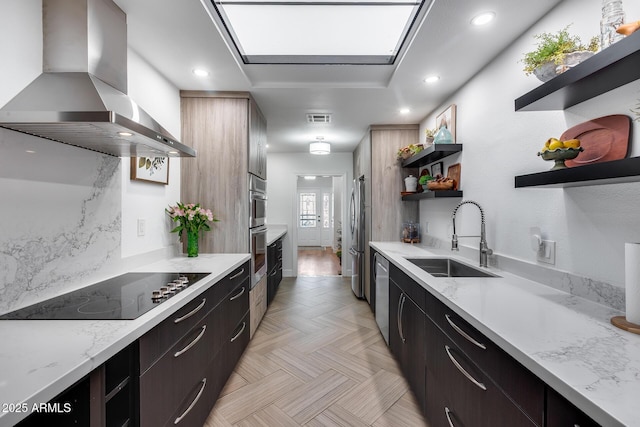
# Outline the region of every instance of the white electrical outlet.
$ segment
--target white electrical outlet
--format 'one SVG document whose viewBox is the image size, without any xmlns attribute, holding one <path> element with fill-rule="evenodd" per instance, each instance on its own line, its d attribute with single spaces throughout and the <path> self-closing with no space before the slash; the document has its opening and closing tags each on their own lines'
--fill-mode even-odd
<svg viewBox="0 0 640 427">
<path fill-rule="evenodd" d="M 141 237 L 146 235 L 146 220 L 141 218 L 140 217 L 137 221 L 137 236 Z"/>
<path fill-rule="evenodd" d="M 548 240 L 542 240 L 541 246 L 537 254 L 537 260 L 540 262 L 555 265 L 555 246 L 556 242 Z"/>
</svg>

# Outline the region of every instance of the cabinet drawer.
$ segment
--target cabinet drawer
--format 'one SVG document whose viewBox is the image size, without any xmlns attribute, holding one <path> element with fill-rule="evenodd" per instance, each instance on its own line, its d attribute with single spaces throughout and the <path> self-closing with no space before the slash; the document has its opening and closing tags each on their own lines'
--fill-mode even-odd
<svg viewBox="0 0 640 427">
<path fill-rule="evenodd" d="M 244 281 L 249 279 L 249 263 L 245 264 L 229 273 L 225 278 L 214 284 L 157 326 L 140 338 L 140 373 L 144 372 L 173 345 L 181 338 L 208 313 L 215 307 L 236 287 Z"/>
<path fill-rule="evenodd" d="M 217 326 L 214 314 L 220 310 L 214 310 L 181 339 L 161 358 L 148 370 L 140 378 L 140 416 L 141 426 L 155 427 L 163 425 L 199 381 L 203 378 L 207 367 L 213 357 L 210 349 L 215 343 Z"/>
<path fill-rule="evenodd" d="M 428 292 L 420 285 L 398 268 L 394 264 L 390 263 L 390 279 L 395 282 L 398 287 L 408 296 L 410 297 L 421 310 L 426 312 L 426 295 Z"/>
<path fill-rule="evenodd" d="M 247 280 L 239 286 L 234 289 L 226 298 L 224 305 L 224 317 L 222 325 L 224 325 L 223 337 L 220 346 L 222 346 L 232 335 L 235 328 L 250 308 L 249 302 L 250 288 L 250 280 L 248 277 Z"/>
<path fill-rule="evenodd" d="M 448 427 L 452 425 L 456 427 L 494 427 L 533 426 L 537 425 L 508 398 L 485 373 L 480 370 L 447 336 L 432 324 L 427 326 L 427 341 L 432 347 L 426 350 L 430 358 L 427 364 L 426 385 L 427 394 L 426 401 L 428 417 L 432 427 Z"/>
<path fill-rule="evenodd" d="M 248 344 L 250 339 L 250 315 L 248 310 L 243 317 L 234 328 L 232 333 L 223 347 L 221 354 L 218 376 L 220 374 L 223 378 L 223 385 L 230 376 Z"/>
<path fill-rule="evenodd" d="M 544 383 L 462 318 L 449 309 L 432 295 L 427 294 L 427 313 L 431 319 L 456 345 L 471 360 L 486 374 L 525 412 L 538 424 L 542 425 L 544 413 Z"/>
<path fill-rule="evenodd" d="M 194 381 L 193 385 L 174 413 L 170 417 L 164 425 L 165 427 L 184 426 L 189 427 L 203 425 L 243 352 L 249 341 L 249 316 L 247 312 L 234 330 L 233 336 L 227 340 L 222 350 L 212 360 L 205 371 L 202 377 Z"/>
<path fill-rule="evenodd" d="M 235 269 L 230 273 L 226 277 L 224 280 L 230 282 L 227 293 L 223 294 L 222 296 L 226 295 L 229 291 L 235 288 L 246 280 L 250 278 L 250 261 L 247 261 L 241 266 Z"/>
<path fill-rule="evenodd" d="M 546 427 L 564 427 L 568 426 L 573 427 L 599 427 L 600 425 L 552 389 L 547 388 L 547 410 Z"/>
</svg>

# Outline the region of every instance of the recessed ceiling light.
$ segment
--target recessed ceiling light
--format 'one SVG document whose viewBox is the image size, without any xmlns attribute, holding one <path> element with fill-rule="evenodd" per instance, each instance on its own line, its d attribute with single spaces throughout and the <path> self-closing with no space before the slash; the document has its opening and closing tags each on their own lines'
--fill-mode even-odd
<svg viewBox="0 0 640 427">
<path fill-rule="evenodd" d="M 304 176 L 304 179 L 307 180 L 315 180 L 316 178 L 316 176 Z"/>
<path fill-rule="evenodd" d="M 128 137 L 133 136 L 133 133 L 129 132 L 118 132 L 118 135 L 125 137 Z"/>
<path fill-rule="evenodd" d="M 269 144 L 266 144 L 266 148 L 269 148 Z"/>
<path fill-rule="evenodd" d="M 30 154 L 34 154 L 36 152 L 33 150 L 25 150 L 25 152 Z"/>
<path fill-rule="evenodd" d="M 404 114 L 408 114 L 412 111 L 408 108 L 402 108 L 399 110 L 400 114 L 406 115 Z"/>
<path fill-rule="evenodd" d="M 208 77 L 209 75 L 209 71 L 203 69 L 197 68 L 192 70 L 193 74 L 199 77 Z"/>
<path fill-rule="evenodd" d="M 472 18 L 471 23 L 472 25 L 477 26 L 482 26 L 487 24 L 492 21 L 495 17 L 496 16 L 495 12 L 484 12 L 480 14 L 479 14 Z"/>
<path fill-rule="evenodd" d="M 424 80 L 425 83 L 427 83 L 431 84 L 439 81 L 440 80 L 440 76 L 436 75 L 430 75 L 432 76 L 427 76 Z"/>
</svg>

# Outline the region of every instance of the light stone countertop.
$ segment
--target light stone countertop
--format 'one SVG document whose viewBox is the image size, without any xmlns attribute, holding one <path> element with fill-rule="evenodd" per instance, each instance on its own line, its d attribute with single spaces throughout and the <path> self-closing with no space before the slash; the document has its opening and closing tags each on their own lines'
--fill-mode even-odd
<svg viewBox="0 0 640 427">
<path fill-rule="evenodd" d="M 275 224 L 273 225 L 267 225 L 267 245 L 271 245 L 278 239 L 286 234 L 288 230 L 287 225 L 279 225 Z"/>
<path fill-rule="evenodd" d="M 393 242 L 370 242 L 371 246 L 459 315 L 479 330 L 546 383 L 603 426 L 640 426 L 640 415 L 638 411 L 638 398 L 640 394 L 640 336 L 623 331 L 610 324 L 610 317 L 623 314 L 613 309 L 492 267 L 485 269 L 502 277 L 490 278 L 435 278 L 410 262 L 404 257 L 452 257 L 477 268 L 478 263 L 455 255 L 449 250 L 434 249 Z"/>
<path fill-rule="evenodd" d="M 4 320 L 0 321 L 0 405 L 0 427 L 12 426 L 28 415 L 11 409 L 8 405 L 26 403 L 30 409 L 34 404 L 47 402 L 85 376 L 168 317 L 250 258 L 250 254 L 201 254 L 196 258 L 178 257 L 146 265 L 131 271 L 146 272 L 212 272 L 208 276 L 134 320 Z"/>
</svg>

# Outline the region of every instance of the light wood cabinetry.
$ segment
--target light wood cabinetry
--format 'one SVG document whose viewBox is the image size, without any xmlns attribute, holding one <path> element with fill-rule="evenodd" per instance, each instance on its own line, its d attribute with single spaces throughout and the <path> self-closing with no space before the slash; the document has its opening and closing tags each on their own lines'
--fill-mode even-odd
<svg viewBox="0 0 640 427">
<path fill-rule="evenodd" d="M 186 203 L 199 203 L 204 207 L 211 209 L 220 222 L 213 223 L 211 232 L 201 233 L 199 243 L 200 251 L 204 253 L 221 253 L 228 252 L 249 253 L 249 202 L 248 175 L 252 164 L 266 179 L 266 163 L 264 155 L 266 148 L 266 123 L 256 104 L 248 93 L 230 93 L 181 91 L 182 141 L 198 151 L 197 158 L 181 159 L 181 200 Z M 250 150 L 250 144 L 258 148 Z"/>
<path fill-rule="evenodd" d="M 249 299 L 249 303 L 251 312 L 250 317 L 250 338 L 252 338 L 266 312 L 267 308 L 267 277 L 265 274 L 250 292 Z"/>
<path fill-rule="evenodd" d="M 404 189 L 404 179 L 411 174 L 417 177 L 418 169 L 411 169 L 403 168 L 401 163 L 396 160 L 397 151 L 401 148 L 418 142 L 419 125 L 391 125 L 387 126 L 371 126 L 371 171 L 372 175 L 371 180 L 372 193 L 371 206 L 371 241 L 399 241 L 403 222 L 418 221 L 418 202 L 400 202 L 400 196 Z"/>
<path fill-rule="evenodd" d="M 401 163 L 397 161 L 397 151 L 407 145 L 419 143 L 419 125 L 372 125 L 368 133 L 359 144 L 354 153 L 354 178 L 365 176 L 365 237 L 366 241 L 364 275 L 365 273 L 365 297 L 373 309 L 375 305 L 371 271 L 371 253 L 368 245 L 368 241 L 396 241 L 400 239 L 402 224 L 407 221 L 419 221 L 418 202 L 402 202 L 399 197 L 404 189 L 404 178 L 411 174 L 417 176 L 418 168 L 403 168 Z M 348 226 L 343 226 L 343 230 L 349 231 Z"/>
</svg>

